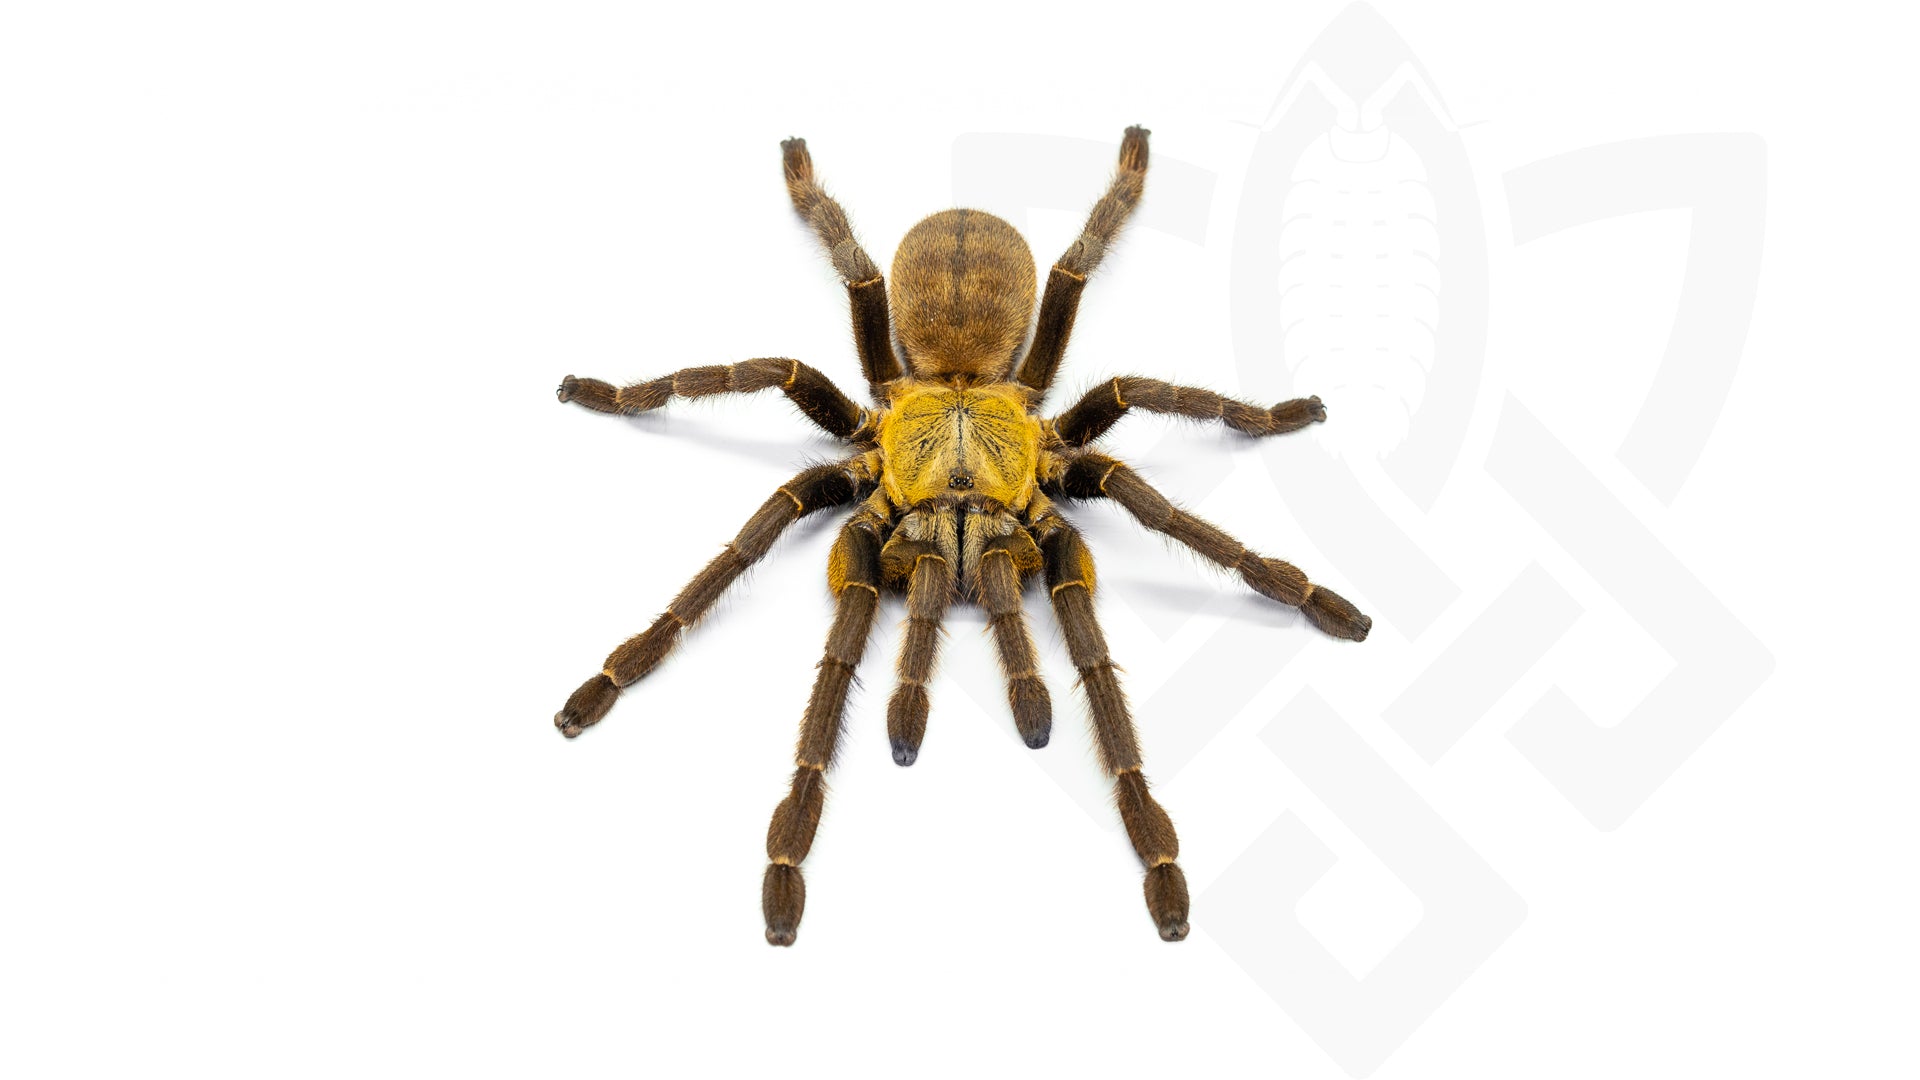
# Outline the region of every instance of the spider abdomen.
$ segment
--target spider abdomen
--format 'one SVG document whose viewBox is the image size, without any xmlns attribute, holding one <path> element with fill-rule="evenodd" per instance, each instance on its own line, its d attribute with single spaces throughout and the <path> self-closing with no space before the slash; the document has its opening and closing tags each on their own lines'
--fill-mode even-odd
<svg viewBox="0 0 1920 1080">
<path fill-rule="evenodd" d="M 899 340 L 916 375 L 926 378 L 971 375 L 1004 378 L 1024 344 L 1033 318 L 1036 267 L 1026 242 L 1008 222 L 982 211 L 957 209 L 935 213 L 915 225 L 903 240 L 892 263 L 890 303 Z"/>
</svg>

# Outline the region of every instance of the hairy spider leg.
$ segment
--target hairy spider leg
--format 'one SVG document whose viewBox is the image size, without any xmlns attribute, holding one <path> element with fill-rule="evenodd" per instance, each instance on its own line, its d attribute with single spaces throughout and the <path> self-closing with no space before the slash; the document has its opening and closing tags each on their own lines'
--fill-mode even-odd
<svg viewBox="0 0 1920 1080">
<path fill-rule="evenodd" d="M 730 543 L 687 584 L 650 627 L 624 642 L 607 657 L 602 670 L 579 687 L 553 719 L 555 726 L 570 739 L 601 720 L 609 712 L 621 689 L 637 681 L 658 666 L 689 627 L 701 618 L 730 584 L 769 550 L 781 531 L 805 514 L 851 502 L 872 486 L 860 470 L 861 458 L 804 469 L 767 499 Z"/>
<path fill-rule="evenodd" d="M 1050 695 L 1039 674 L 1036 653 L 1022 605 L 1022 583 L 1026 576 L 1040 569 L 1042 559 L 1032 537 L 1025 529 L 989 541 L 980 557 L 977 573 L 978 601 L 988 615 L 1000 665 L 1008 687 L 1008 699 L 1018 732 L 1028 747 L 1038 749 L 1048 745 L 1053 717 Z"/>
<path fill-rule="evenodd" d="M 1071 334 L 1086 278 L 1094 271 L 1141 199 L 1148 162 L 1148 130 L 1137 126 L 1127 128 L 1120 148 L 1116 172 L 1105 194 L 1094 205 L 1080 235 L 1053 265 L 1047 279 L 1033 341 L 1018 371 L 1017 380 L 1044 395 L 1054 380 Z"/>
<path fill-rule="evenodd" d="M 1044 577 L 1053 607 L 1088 704 L 1096 749 L 1102 766 L 1114 777 L 1116 805 L 1125 829 L 1147 871 L 1143 885 L 1147 908 L 1163 940 L 1178 941 L 1187 936 L 1190 902 L 1184 874 L 1177 865 L 1178 840 L 1170 818 L 1150 794 L 1144 777 L 1136 731 L 1093 607 L 1095 577 L 1092 556 L 1078 532 L 1050 508 L 1037 516 L 1034 527 L 1044 559 Z"/>
<path fill-rule="evenodd" d="M 898 683 L 888 703 L 887 722 L 893 760 L 900 766 L 911 766 L 917 758 L 926 730 L 930 703 L 927 686 L 937 654 L 942 622 L 957 589 L 956 570 L 932 539 L 908 537 L 905 526 L 895 531 L 882 554 L 884 572 L 890 582 L 906 581 L 907 620 L 898 658 Z"/>
<path fill-rule="evenodd" d="M 1253 552 L 1224 531 L 1172 503 L 1122 461 L 1090 450 L 1071 457 L 1059 486 L 1068 498 L 1111 498 L 1146 527 L 1169 536 L 1219 566 L 1238 573 L 1248 586 L 1266 597 L 1301 610 L 1318 629 L 1334 637 L 1357 641 L 1366 639 L 1373 620 L 1331 589 L 1311 583 L 1303 571 L 1287 562 Z"/>
<path fill-rule="evenodd" d="M 795 754 L 796 766 L 789 793 L 773 811 L 765 844 L 770 861 L 763 879 L 762 902 L 768 943 L 781 946 L 793 944 L 804 909 L 805 885 L 799 866 L 811 847 L 825 803 L 824 773 L 831 767 L 837 746 L 848 692 L 867 643 L 878 607 L 880 538 L 887 523 L 865 507 L 841 529 L 830 556 L 828 578 L 835 600 L 835 617 L 803 719 Z"/>
<path fill-rule="evenodd" d="M 1050 421 L 1058 437 L 1070 447 L 1082 447 L 1106 432 L 1131 408 L 1203 421 L 1217 420 L 1235 430 L 1255 438 L 1291 432 L 1326 419 L 1326 411 L 1318 397 L 1287 400 L 1267 408 L 1229 398 L 1207 389 L 1176 385 L 1155 379 L 1122 376 L 1089 390 L 1079 402 Z"/>
<path fill-rule="evenodd" d="M 782 142 L 783 169 L 790 197 L 797 212 L 816 233 L 848 291 L 855 345 L 875 402 L 885 401 L 882 384 L 901 377 L 904 370 L 893 346 L 887 287 L 879 267 L 856 240 L 845 210 L 818 184 L 804 138 L 791 138 Z"/>
<path fill-rule="evenodd" d="M 660 409 L 673 397 L 697 398 L 726 393 L 750 393 L 778 387 L 804 415 L 830 434 L 856 442 L 870 435 L 876 414 L 852 402 L 824 373 L 795 359 L 774 357 L 752 359 L 735 364 L 692 367 L 653 379 L 618 387 L 600 380 L 565 377 L 557 390 L 560 402 L 572 401 L 598 412 L 631 415 Z"/>
</svg>

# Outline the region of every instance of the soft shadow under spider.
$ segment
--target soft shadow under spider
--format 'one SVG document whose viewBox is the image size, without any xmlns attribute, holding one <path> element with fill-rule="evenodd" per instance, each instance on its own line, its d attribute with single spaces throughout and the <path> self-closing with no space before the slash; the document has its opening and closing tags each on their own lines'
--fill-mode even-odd
<svg viewBox="0 0 1920 1080">
<path fill-rule="evenodd" d="M 796 456 L 796 441 L 791 438 L 744 438 L 737 427 L 728 427 L 720 422 L 705 422 L 681 415 L 671 417 L 650 413 L 628 414 L 623 418 L 630 427 L 650 437 L 670 438 L 685 437 L 735 458 L 782 469 L 791 468 Z M 802 456 L 815 457 L 838 456 L 841 447 L 825 439 L 812 439 L 800 444 Z"/>
</svg>

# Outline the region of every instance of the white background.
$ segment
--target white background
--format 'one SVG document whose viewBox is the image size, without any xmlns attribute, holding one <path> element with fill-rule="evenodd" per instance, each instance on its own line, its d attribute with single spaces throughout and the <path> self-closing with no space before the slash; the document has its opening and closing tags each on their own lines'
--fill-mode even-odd
<svg viewBox="0 0 1920 1080">
<path fill-rule="evenodd" d="M 1252 137 L 1302 50 L 1340 6 L 1241 9 L 795 6 L 695 15 L 576 5 L 13 5 L 0 26 L 0 328 L 6 365 L 5 751 L 0 760 L 0 1065 L 10 1076 L 965 1072 L 1344 1076 L 1210 936 L 1202 903 L 1186 944 L 1160 943 L 1143 910 L 1133 854 L 1105 814 L 1078 696 L 1049 614 L 1035 612 L 1057 710 L 1054 744 L 1035 755 L 1014 738 L 977 610 L 954 616 L 919 764 L 894 767 L 883 730 L 898 608 L 885 609 L 852 703 L 796 948 L 761 940 L 762 842 L 830 613 L 822 575 L 832 521 L 802 523 L 672 659 L 575 743 L 551 730 L 551 713 L 803 460 L 832 450 L 778 398 L 720 400 L 626 421 L 554 403 L 562 374 L 623 380 L 758 355 L 798 355 L 855 387 L 842 293 L 781 189 L 777 141 L 800 133 L 878 259 L 920 215 L 950 204 L 956 136 L 998 131 L 1115 140 L 1129 122 L 1154 128 L 1154 152 L 1219 174 L 1207 244 L 1136 232 L 1087 294 L 1063 384 L 1136 369 L 1269 401 L 1235 373 L 1224 297 L 1231 219 Z M 1649 525 L 1774 655 L 1774 674 L 1620 830 L 1595 831 L 1499 738 L 1533 695 L 1508 700 L 1434 769 L 1363 711 L 1357 728 L 1526 900 L 1527 918 L 1375 1075 L 1887 1075 L 1913 1069 L 1913 751 L 1911 566 L 1914 243 L 1911 38 L 1841 4 L 1770 18 L 1733 5 L 1384 5 L 1446 96 L 1494 209 L 1503 170 L 1597 142 L 1676 132 L 1751 131 L 1768 140 L 1769 204 L 1760 300 L 1739 374 L 1703 460 L 1671 507 L 1638 497 Z M 1223 623 L 1243 622 L 1250 655 L 1309 634 L 1304 651 L 1159 793 L 1179 823 L 1196 897 L 1280 814 L 1295 812 L 1357 867 L 1366 860 L 1256 737 L 1303 685 L 1347 703 L 1390 699 L 1408 646 L 1387 622 L 1361 647 L 1329 641 L 1099 506 L 1078 513 L 1103 559 L 1102 613 L 1137 704 Z M 1598 326 L 1628 349 L 1658 348 L 1679 278 L 1626 232 L 1596 232 L 1557 269 L 1519 259 L 1493 212 L 1489 370 L 1599 461 L 1627 420 L 1563 407 L 1637 402 L 1603 370 L 1543 362 L 1554 342 Z M 1177 497 L 1183 477 L 1230 469 L 1199 510 L 1261 549 L 1323 569 L 1249 444 L 1136 416 L 1110 441 Z M 1365 875 L 1348 883 L 1384 954 L 1419 911 L 1366 901 Z M 1043 261 L 1072 239 L 1075 214 L 1031 213 L 1028 234 Z M 1620 227 L 1676 260 L 1681 216 Z M 1648 644 L 1622 653 L 1622 679 L 1644 691 L 1662 659 Z M 1183 716 L 1141 713 L 1147 765 Z M 1151 628 L 1154 613 L 1205 608 L 1169 642 Z M 1324 930 L 1365 952 L 1365 924 Z M 1368 584 L 1326 576 L 1364 607 Z"/>
</svg>

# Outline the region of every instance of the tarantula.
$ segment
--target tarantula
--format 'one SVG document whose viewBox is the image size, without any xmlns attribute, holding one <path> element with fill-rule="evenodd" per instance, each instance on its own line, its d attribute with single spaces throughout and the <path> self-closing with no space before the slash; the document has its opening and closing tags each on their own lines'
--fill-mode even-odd
<svg viewBox="0 0 1920 1080">
<path fill-rule="evenodd" d="M 856 347 L 875 407 L 859 407 L 819 371 L 795 359 L 765 358 L 688 369 L 624 387 L 568 375 L 557 396 L 603 413 L 636 414 L 660 408 L 672 398 L 780 389 L 808 419 L 851 445 L 845 459 L 805 469 L 773 493 L 718 556 L 696 575 L 649 628 L 620 645 L 554 716 L 554 723 L 569 739 L 603 719 L 621 691 L 653 671 L 689 626 L 799 517 L 830 507 L 856 506 L 833 543 L 826 576 L 837 609 L 800 728 L 792 786 L 770 820 L 762 897 L 768 943 L 791 945 L 802 915 L 806 890 L 799 866 L 810 850 L 824 805 L 823 776 L 837 752 L 843 709 L 884 589 L 904 591 L 908 618 L 886 719 L 895 763 L 913 765 L 926 730 L 931 675 L 944 613 L 955 598 L 972 598 L 988 612 L 1015 723 L 1029 748 L 1048 744 L 1052 712 L 1022 609 L 1022 588 L 1034 575 L 1042 578 L 1087 700 L 1100 763 L 1113 777 L 1120 818 L 1145 867 L 1145 902 L 1163 940 L 1178 941 L 1188 934 L 1189 898 L 1172 821 L 1149 793 L 1133 723 L 1094 611 L 1095 563 L 1080 533 L 1059 513 L 1056 500 L 1112 498 L 1141 522 L 1235 573 L 1260 595 L 1300 609 L 1320 631 L 1362 641 L 1372 620 L 1288 563 L 1254 553 L 1219 529 L 1175 506 L 1120 460 L 1086 448 L 1132 408 L 1222 423 L 1256 438 L 1296 430 L 1327 416 L 1317 396 L 1261 408 L 1204 390 L 1138 377 L 1117 377 L 1050 419 L 1034 412 L 1056 376 L 1086 281 L 1141 198 L 1148 159 L 1148 130 L 1130 126 L 1123 136 L 1116 174 L 1076 240 L 1051 268 L 1034 324 L 1035 264 L 1026 242 L 1009 223 L 979 210 L 953 209 L 930 215 L 909 230 L 894 259 L 892 288 L 854 237 L 845 210 L 818 185 L 804 139 L 782 142 L 785 180 L 792 203 L 826 248 L 848 292 Z"/>
</svg>

